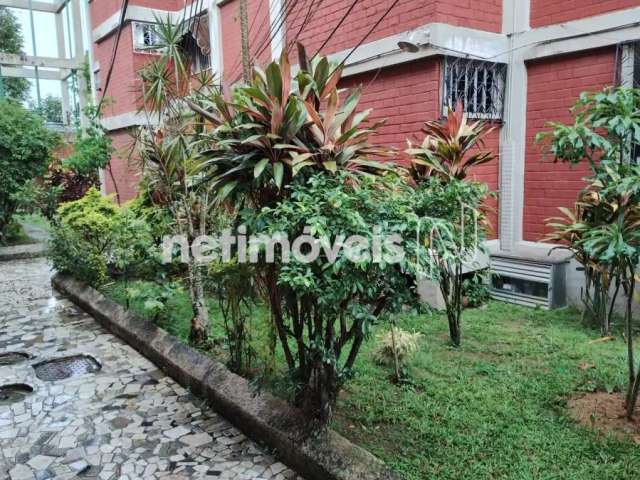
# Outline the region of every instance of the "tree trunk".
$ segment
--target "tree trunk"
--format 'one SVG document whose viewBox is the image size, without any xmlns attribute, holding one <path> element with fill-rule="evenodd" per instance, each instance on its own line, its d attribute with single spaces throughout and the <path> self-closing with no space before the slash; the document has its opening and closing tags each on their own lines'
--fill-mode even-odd
<svg viewBox="0 0 640 480">
<path fill-rule="evenodd" d="M 193 312 L 194 316 L 192 317 L 190 330 L 189 341 L 192 345 L 200 345 L 206 343 L 208 339 L 209 323 L 209 316 L 205 298 L 201 272 L 199 267 L 196 263 L 195 259 L 191 258 L 188 265 L 188 271 L 189 287 Z"/>
<path fill-rule="evenodd" d="M 314 362 L 309 380 L 302 394 L 303 401 L 302 406 L 307 415 L 314 421 L 314 425 L 321 429 L 325 428 L 331 420 L 336 405 L 338 388 L 337 375 L 334 366 L 319 359 Z"/>
<path fill-rule="evenodd" d="M 632 312 L 633 298 L 635 290 L 635 274 L 633 264 L 630 268 L 630 279 L 627 293 L 627 301 L 625 315 L 625 327 L 627 339 L 627 346 L 629 377 L 629 384 L 626 398 L 627 418 L 631 420 L 637 400 L 639 386 L 635 371 L 634 347 L 633 340 L 633 327 L 632 322 L 633 314 Z"/>
</svg>

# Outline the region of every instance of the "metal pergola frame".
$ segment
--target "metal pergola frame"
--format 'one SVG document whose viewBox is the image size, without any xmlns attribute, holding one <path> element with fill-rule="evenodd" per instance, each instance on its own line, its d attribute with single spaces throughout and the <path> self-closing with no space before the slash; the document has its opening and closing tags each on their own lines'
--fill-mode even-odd
<svg viewBox="0 0 640 480">
<path fill-rule="evenodd" d="M 70 103 L 70 85 L 71 83 L 74 96 L 77 91 L 79 112 L 75 112 L 83 125 L 86 121 L 82 112 L 87 104 L 88 91 L 86 81 L 81 72 L 89 55 L 86 54 L 83 40 L 82 15 L 82 0 L 58 0 L 52 3 L 35 0 L 0 0 L 0 6 L 17 9 L 28 10 L 30 14 L 32 39 L 34 51 L 34 55 L 20 55 L 0 53 L 0 77 L 35 79 L 37 95 L 40 104 L 40 80 L 61 81 L 63 124 L 71 126 L 69 121 L 72 111 Z M 43 12 L 55 15 L 56 38 L 59 53 L 58 57 L 38 56 L 33 20 L 33 12 Z M 67 28 L 67 34 L 65 39 L 65 21 Z"/>
</svg>

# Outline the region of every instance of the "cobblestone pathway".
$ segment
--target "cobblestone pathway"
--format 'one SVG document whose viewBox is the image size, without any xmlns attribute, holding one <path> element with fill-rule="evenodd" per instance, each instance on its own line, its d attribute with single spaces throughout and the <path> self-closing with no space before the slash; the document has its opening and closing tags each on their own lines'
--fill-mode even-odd
<svg viewBox="0 0 640 480">
<path fill-rule="evenodd" d="M 153 364 L 98 325 L 93 319 L 53 292 L 50 286 L 50 271 L 44 259 L 0 263 L 0 354 L 8 352 L 27 352 L 31 357 L 13 365 L 3 365 L 0 356 L 0 385 L 28 384 L 34 392 L 14 403 L 0 392 L 0 478 L 13 480 L 59 478 L 142 479 L 183 479 L 200 478 L 223 479 L 287 479 L 300 478 L 249 440 L 240 432 L 165 375 Z M 91 355 L 103 366 L 100 371 L 56 381 L 42 381 L 36 377 L 33 365 L 41 361 L 79 354 Z"/>
</svg>

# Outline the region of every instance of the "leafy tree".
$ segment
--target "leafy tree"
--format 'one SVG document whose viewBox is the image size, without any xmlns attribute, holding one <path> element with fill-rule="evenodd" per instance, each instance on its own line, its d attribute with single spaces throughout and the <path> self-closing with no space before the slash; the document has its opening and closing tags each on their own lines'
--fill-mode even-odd
<svg viewBox="0 0 640 480">
<path fill-rule="evenodd" d="M 23 52 L 24 44 L 20 25 L 17 19 L 7 7 L 0 7 L 0 52 L 14 54 L 20 54 Z M 2 78 L 4 84 L 6 96 L 19 102 L 27 100 L 29 96 L 30 84 L 28 80 L 23 78 Z"/>
<path fill-rule="evenodd" d="M 59 97 L 48 95 L 42 99 L 40 105 L 38 106 L 37 102 L 31 101 L 30 104 L 30 109 L 43 117 L 46 122 L 55 123 L 63 123 L 62 112 L 62 101 Z"/>
<path fill-rule="evenodd" d="M 640 167 L 631 161 L 640 142 L 640 90 L 625 88 L 607 88 L 594 94 L 583 93 L 573 109 L 574 124 L 549 123 L 550 130 L 537 135 L 537 142 L 546 142 L 555 160 L 575 164 L 586 160 L 592 172 L 586 187 L 580 194 L 574 210 L 562 209 L 565 217 L 550 220 L 554 231 L 550 239 L 565 241 L 585 267 L 587 289 L 593 288 L 594 292 L 588 292 L 586 305 L 601 323 L 603 335 L 610 332 L 614 304 L 620 291 L 625 295 L 626 305 L 624 318 L 629 380 L 626 399 L 627 417 L 633 416 L 640 389 L 640 370 L 635 364 L 633 332 L 633 302 L 637 280 L 636 267 L 640 259 Z"/>
<path fill-rule="evenodd" d="M 246 212 L 251 232 L 272 237 L 281 231 L 292 243 L 294 250 L 290 258 L 276 258 L 278 295 L 271 303 L 275 316 L 282 349 L 295 385 L 296 401 L 322 426 L 331 419 L 341 387 L 351 377 L 358 354 L 373 325 L 404 306 L 416 303 L 415 264 L 417 258 L 428 261 L 426 250 L 417 255 L 419 246 L 415 238 L 416 216 L 412 207 L 413 191 L 398 179 L 357 178 L 351 171 L 334 174 L 317 173 L 305 182 L 296 182 L 290 186 L 290 196 L 271 208 L 266 207 L 256 213 Z M 305 248 L 296 253 L 295 241 L 308 242 Z"/>
<path fill-rule="evenodd" d="M 12 221 L 12 217 L 18 205 L 17 194 L 27 182 L 44 173 L 50 158 L 52 148 L 56 145 L 59 140 L 58 136 L 45 128 L 42 119 L 37 115 L 29 112 L 19 105 L 5 100 L 0 102 L 0 242 L 4 242 L 4 236 L 7 228 Z"/>
<path fill-rule="evenodd" d="M 427 122 L 424 127 L 425 139 L 419 147 L 410 146 L 407 152 L 412 158 L 410 172 L 412 181 L 418 193 L 416 211 L 422 220 L 421 229 L 426 244 L 430 247 L 435 263 L 435 269 L 424 273 L 438 282 L 445 303 L 451 339 L 454 346 L 459 346 L 461 341 L 461 320 L 463 305 L 463 265 L 474 258 L 476 250 L 480 249 L 488 226 L 484 212 L 483 203 L 489 193 L 485 184 L 467 180 L 470 169 L 493 160 L 493 153 L 483 150 L 484 138 L 493 130 L 484 122 L 469 123 L 459 102 L 455 110 L 449 109 L 447 118 L 444 122 L 433 121 Z"/>
<path fill-rule="evenodd" d="M 85 114 L 89 121 L 88 126 L 78 131 L 72 154 L 63 162 L 63 166 L 72 169 L 75 173 L 85 176 L 94 175 L 101 169 L 106 168 L 110 161 L 114 150 L 111 139 L 100 122 L 101 115 L 96 106 L 90 106 L 85 109 Z"/>
<path fill-rule="evenodd" d="M 203 124 L 186 115 L 184 109 L 187 94 L 200 99 L 214 87 L 213 78 L 205 72 L 192 82 L 186 53 L 181 46 L 182 37 L 185 32 L 183 23 L 174 24 L 170 19 L 156 18 L 160 40 L 158 47 L 159 58 L 146 66 L 140 73 L 141 78 L 143 107 L 148 118 L 157 115 L 159 126 L 147 125 L 141 128 L 137 140 L 137 150 L 146 178 L 147 184 L 162 201 L 173 217 L 175 233 L 186 237 L 190 245 L 198 235 L 205 235 L 216 204 L 210 187 L 204 183 L 202 166 L 205 160 L 201 152 L 210 146 L 210 141 L 202 141 Z M 191 343 L 201 345 L 207 342 L 210 329 L 208 309 L 204 293 L 203 269 L 192 256 L 187 266 L 187 279 L 193 312 L 189 338 Z"/>
</svg>

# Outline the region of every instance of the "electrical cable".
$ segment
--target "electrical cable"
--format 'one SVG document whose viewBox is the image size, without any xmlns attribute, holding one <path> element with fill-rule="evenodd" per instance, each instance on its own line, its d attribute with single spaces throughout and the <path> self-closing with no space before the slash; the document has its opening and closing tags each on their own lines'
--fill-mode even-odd
<svg viewBox="0 0 640 480">
<path fill-rule="evenodd" d="M 97 108 L 97 114 L 98 116 L 102 106 L 107 93 L 110 82 L 112 75 L 116 57 L 117 51 L 119 44 L 124 24 L 129 3 L 129 0 L 123 0 L 120 18 L 117 30 L 111 57 L 110 63 L 100 101 Z"/>
<path fill-rule="evenodd" d="M 359 0 L 355 0 L 351 5 L 347 11 L 330 33 L 326 39 L 320 47 L 316 51 L 312 57 L 310 61 L 314 59 L 328 43 L 342 25 L 346 19 L 350 14 L 357 4 L 358 4 Z"/>
</svg>

